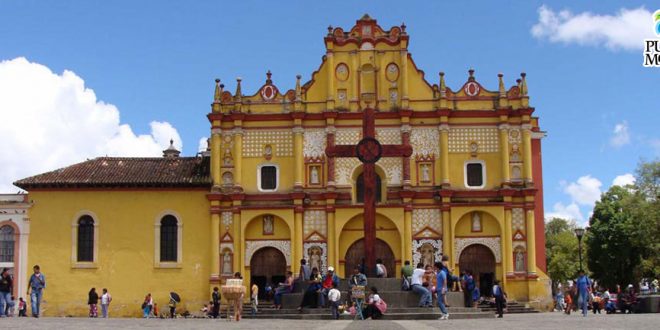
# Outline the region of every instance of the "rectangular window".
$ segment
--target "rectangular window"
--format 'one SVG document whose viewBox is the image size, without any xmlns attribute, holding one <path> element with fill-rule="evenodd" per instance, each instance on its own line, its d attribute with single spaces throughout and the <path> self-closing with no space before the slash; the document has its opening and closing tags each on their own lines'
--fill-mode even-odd
<svg viewBox="0 0 660 330">
<path fill-rule="evenodd" d="M 467 183 L 468 187 L 480 187 L 484 185 L 483 178 L 483 165 L 479 163 L 470 163 L 466 165 L 467 167 Z"/>
<path fill-rule="evenodd" d="M 277 168 L 274 166 L 262 166 L 260 170 L 261 187 L 259 188 L 262 190 L 275 190 L 277 186 Z"/>
</svg>

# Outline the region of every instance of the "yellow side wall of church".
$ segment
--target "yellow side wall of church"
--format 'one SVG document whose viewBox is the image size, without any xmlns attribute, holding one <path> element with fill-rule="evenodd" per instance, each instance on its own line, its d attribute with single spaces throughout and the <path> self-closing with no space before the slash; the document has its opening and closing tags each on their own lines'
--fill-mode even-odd
<svg viewBox="0 0 660 330">
<path fill-rule="evenodd" d="M 209 300 L 208 289 L 210 230 L 208 207 L 204 191 L 157 191 L 149 192 L 141 191 L 93 192 L 89 191 L 71 192 L 48 192 L 32 191 L 30 196 L 35 202 L 30 215 L 33 220 L 31 226 L 29 265 L 39 264 L 48 281 L 44 293 L 43 312 L 45 316 L 88 315 L 87 296 L 91 287 L 96 287 L 98 292 L 107 287 L 113 298 L 110 310 L 110 316 L 141 316 L 140 306 L 146 293 L 152 293 L 154 300 L 164 312 L 170 291 L 175 291 L 183 297 L 180 308 L 195 311 Z M 182 261 L 179 268 L 157 268 L 154 263 L 155 243 L 155 224 L 161 216 L 170 211 L 182 221 Z M 98 226 L 98 254 L 95 268 L 72 268 L 72 225 L 81 211 L 87 211 L 94 216 Z"/>
</svg>

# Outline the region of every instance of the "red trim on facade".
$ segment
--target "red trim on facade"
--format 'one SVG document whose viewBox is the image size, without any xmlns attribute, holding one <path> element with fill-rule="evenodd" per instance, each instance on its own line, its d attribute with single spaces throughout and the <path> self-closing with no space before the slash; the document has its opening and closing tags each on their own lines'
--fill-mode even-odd
<svg viewBox="0 0 660 330">
<path fill-rule="evenodd" d="M 532 174 L 536 189 L 534 198 L 536 208 L 534 209 L 535 219 L 535 232 L 536 254 L 536 263 L 539 268 L 545 272 L 547 272 L 545 253 L 545 234 L 544 207 L 542 163 L 541 148 L 541 139 L 532 139 Z"/>
</svg>

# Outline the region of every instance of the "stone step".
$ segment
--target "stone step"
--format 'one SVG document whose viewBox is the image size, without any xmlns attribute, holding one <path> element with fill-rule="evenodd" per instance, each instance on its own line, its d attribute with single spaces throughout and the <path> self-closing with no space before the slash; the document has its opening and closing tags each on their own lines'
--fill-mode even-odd
<svg viewBox="0 0 660 330">
<path fill-rule="evenodd" d="M 375 286 L 379 291 L 401 291 L 401 287 L 402 281 L 400 278 L 367 278 L 367 287 Z M 340 279 L 340 284 L 338 288 L 341 291 L 348 291 L 348 279 Z M 296 282 L 295 291 L 303 292 L 307 288 L 308 284 L 304 283 Z"/>
<path fill-rule="evenodd" d="M 244 318 L 267 319 L 289 319 L 312 320 L 333 320 L 331 313 L 323 314 L 302 314 L 298 313 L 294 314 L 259 314 L 252 316 L 248 314 L 244 314 Z M 441 315 L 438 311 L 422 313 L 390 313 L 389 311 L 383 315 L 382 319 L 387 320 L 437 320 Z M 492 313 L 481 312 L 467 313 L 450 313 L 450 319 L 471 319 L 494 318 L 496 314 Z M 342 320 L 353 320 L 355 316 L 349 315 L 341 315 L 339 319 Z"/>
<path fill-rule="evenodd" d="M 419 296 L 411 291 L 379 291 L 379 296 L 386 301 L 389 307 L 417 307 L 419 303 Z M 303 293 L 292 293 L 282 295 L 282 306 L 290 308 L 299 306 L 303 296 Z M 463 294 L 460 292 L 449 292 L 447 295 L 447 301 L 450 306 L 464 306 L 463 301 Z M 346 299 L 349 293 L 345 290 L 342 294 L 342 300 Z"/>
<path fill-rule="evenodd" d="M 295 313 L 304 314 L 327 314 L 332 312 L 329 308 L 305 308 L 301 313 L 296 309 L 284 308 L 279 310 L 271 308 L 259 308 L 258 310 L 260 314 L 297 314 Z M 437 311 L 439 311 L 438 307 L 428 308 L 421 308 L 417 307 L 411 308 L 388 308 L 387 311 L 393 313 L 427 313 Z M 478 309 L 461 307 L 452 307 L 448 308 L 448 313 L 479 313 L 483 311 Z M 243 314 L 249 313 L 251 309 L 247 308 L 243 308 Z"/>
</svg>

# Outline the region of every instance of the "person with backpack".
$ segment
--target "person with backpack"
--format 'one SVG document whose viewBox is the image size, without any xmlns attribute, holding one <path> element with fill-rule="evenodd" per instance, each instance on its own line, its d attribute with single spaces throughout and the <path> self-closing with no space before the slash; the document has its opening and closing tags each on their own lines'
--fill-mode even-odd
<svg viewBox="0 0 660 330">
<path fill-rule="evenodd" d="M 220 305 L 221 296 L 219 292 L 219 288 L 214 286 L 212 296 L 212 310 L 211 314 L 213 318 L 217 318 L 219 317 Z"/>
<path fill-rule="evenodd" d="M 472 298 L 473 292 L 475 288 L 475 283 L 470 271 L 466 270 L 463 275 L 461 280 L 463 289 L 464 301 L 465 308 L 466 307 L 473 307 Z"/>
<path fill-rule="evenodd" d="M 506 301 L 506 294 L 500 285 L 500 281 L 495 279 L 493 289 L 493 294 L 495 298 L 495 302 L 498 316 L 496 317 L 501 318 L 503 317 L 503 311 Z"/>
</svg>

